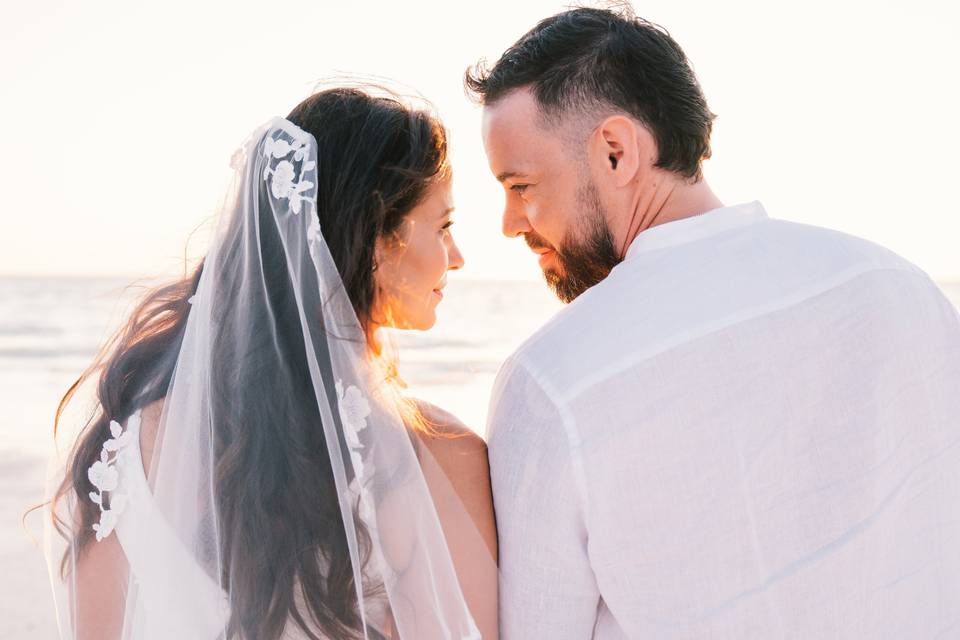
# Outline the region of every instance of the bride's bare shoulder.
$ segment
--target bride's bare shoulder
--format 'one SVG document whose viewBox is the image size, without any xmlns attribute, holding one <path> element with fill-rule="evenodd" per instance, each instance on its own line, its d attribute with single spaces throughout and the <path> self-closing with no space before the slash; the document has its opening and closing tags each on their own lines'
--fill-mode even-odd
<svg viewBox="0 0 960 640">
<path fill-rule="evenodd" d="M 429 432 L 418 432 L 418 437 L 434 459 L 463 505 L 467 510 L 494 556 L 496 556 L 496 532 L 486 442 L 452 414 L 427 402 L 416 400 L 417 407 L 428 424 Z M 431 476 L 427 473 L 428 483 Z"/>
<path fill-rule="evenodd" d="M 483 469 L 472 469 L 474 471 L 482 471 L 488 476 L 487 450 L 485 441 L 450 412 L 425 401 L 417 399 L 415 403 L 426 423 L 427 431 L 419 434 L 421 439 L 444 469 L 446 472 L 448 465 L 452 468 L 466 462 L 472 468 L 471 461 Z"/>
</svg>

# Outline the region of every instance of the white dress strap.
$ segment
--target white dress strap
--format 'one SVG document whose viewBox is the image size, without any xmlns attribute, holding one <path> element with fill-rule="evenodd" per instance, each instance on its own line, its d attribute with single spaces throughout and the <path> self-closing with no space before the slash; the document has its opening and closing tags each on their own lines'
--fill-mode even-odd
<svg viewBox="0 0 960 640">
<path fill-rule="evenodd" d="M 141 453 L 140 438 L 140 413 L 139 409 L 128 421 L 127 429 L 133 442 L 119 451 L 118 460 L 121 487 L 126 497 L 124 509 L 117 522 L 116 532 L 130 567 L 130 588 L 127 607 L 138 607 L 124 636 L 148 640 L 167 638 L 177 638 L 210 640 L 221 635 L 229 616 L 227 599 L 222 589 L 195 561 L 183 543 L 176 535 L 161 512 L 148 483 Z M 174 609 L 183 613 L 180 617 L 156 616 L 145 606 L 136 606 L 141 603 L 157 602 L 176 603 Z M 156 592 L 143 594 L 139 591 L 148 588 Z"/>
</svg>

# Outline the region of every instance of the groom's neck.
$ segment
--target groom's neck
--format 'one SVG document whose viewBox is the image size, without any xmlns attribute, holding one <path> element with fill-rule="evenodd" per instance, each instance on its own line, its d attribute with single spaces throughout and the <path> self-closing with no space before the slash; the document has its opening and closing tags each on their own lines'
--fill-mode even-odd
<svg viewBox="0 0 960 640">
<path fill-rule="evenodd" d="M 699 215 L 724 206 L 704 179 L 692 184 L 682 178 L 665 172 L 649 184 L 639 185 L 632 201 L 632 205 L 625 213 L 624 233 L 621 237 L 621 258 L 636 237 L 646 229 L 670 222 Z"/>
</svg>

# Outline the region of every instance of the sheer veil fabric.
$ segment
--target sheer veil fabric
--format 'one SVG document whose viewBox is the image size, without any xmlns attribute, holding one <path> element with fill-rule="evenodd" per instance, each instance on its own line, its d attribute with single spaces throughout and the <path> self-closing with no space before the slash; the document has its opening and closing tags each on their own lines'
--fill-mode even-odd
<svg viewBox="0 0 960 640">
<path fill-rule="evenodd" d="M 257 554 L 256 544 L 247 549 L 220 525 L 217 506 L 225 500 L 217 480 L 218 464 L 232 449 L 217 430 L 236 419 L 238 380 L 250 380 L 269 371 L 271 386 L 291 391 L 265 397 L 255 418 L 276 425 L 261 445 L 270 448 L 270 438 L 295 438 L 302 430 L 284 428 L 308 414 L 317 417 L 340 507 L 330 526 L 341 527 L 347 543 L 362 638 L 481 638 L 467 606 L 418 456 L 429 455 L 405 426 L 396 390 L 376 360 L 369 357 L 366 339 L 322 235 L 316 212 L 317 158 L 315 138 L 283 118 L 276 118 L 256 130 L 233 157 L 234 180 L 224 204 L 216 237 L 207 255 L 157 429 L 141 431 L 142 412 L 116 417 L 98 462 L 89 471 L 89 495 L 71 495 L 57 502 L 56 512 L 66 537 L 49 525 L 45 540 L 62 638 L 80 638 L 90 617 L 88 603 L 122 614 L 120 637 L 126 639 L 239 637 L 229 624 L 237 609 L 229 584 L 235 578 L 223 561 L 229 551 Z M 92 500 L 101 510 L 95 541 L 81 551 L 72 547 L 77 500 Z M 97 597 L 105 580 L 121 580 L 122 602 Z M 78 571 L 86 553 L 108 559 L 88 578 Z M 284 637 L 312 637 L 288 620 Z M 264 522 L 260 545 L 270 545 L 270 522 Z M 55 461 L 53 484 L 62 480 L 63 460 Z M 291 403 L 309 404 L 305 415 Z"/>
</svg>

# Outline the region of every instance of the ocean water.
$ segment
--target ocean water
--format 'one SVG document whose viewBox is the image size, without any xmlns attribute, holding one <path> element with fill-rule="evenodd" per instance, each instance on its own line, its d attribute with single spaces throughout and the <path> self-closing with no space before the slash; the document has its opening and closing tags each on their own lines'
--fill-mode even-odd
<svg viewBox="0 0 960 640">
<path fill-rule="evenodd" d="M 40 278 L 0 278 L 0 405 L 5 409 L 0 424 L 0 457 L 14 452 L 45 453 L 48 449 L 53 418 L 59 398 L 95 356 L 100 345 L 123 320 L 133 304 L 144 291 L 146 284 L 136 285 L 121 279 Z M 451 410 L 478 432 L 482 431 L 488 389 L 501 361 L 560 306 L 544 284 L 537 282 L 489 282 L 451 279 L 439 309 L 437 325 L 429 332 L 391 332 L 401 357 L 401 374 L 410 386 L 410 392 Z"/>
<path fill-rule="evenodd" d="M 55 638 L 48 586 L 41 556 L 18 522 L 25 509 L 41 499 L 46 457 L 50 450 L 54 414 L 60 397 L 93 358 L 99 346 L 120 323 L 144 288 L 130 287 L 127 279 L 39 278 L 0 278 L 0 481 L 5 489 L 0 494 L 0 564 L 5 570 L 5 585 L 0 591 L 0 640 L 19 638 Z M 438 313 L 438 324 L 429 332 L 400 332 L 395 335 L 401 359 L 401 374 L 410 386 L 410 393 L 448 409 L 476 431 L 483 434 L 488 394 L 501 361 L 561 307 L 542 282 L 491 282 L 451 279 Z M 960 283 L 942 284 L 944 292 L 960 308 Z M 38 532 L 39 518 L 28 519 L 28 531 Z"/>
</svg>

